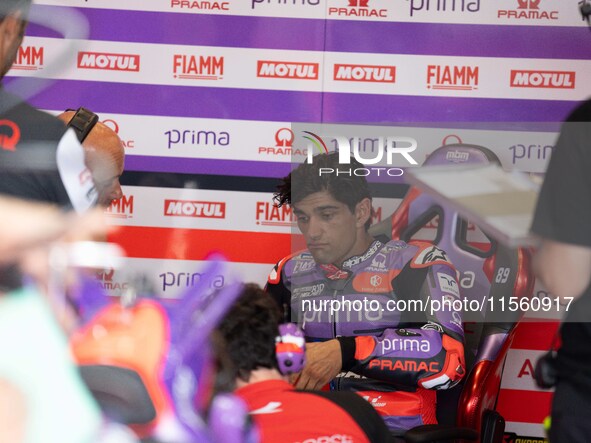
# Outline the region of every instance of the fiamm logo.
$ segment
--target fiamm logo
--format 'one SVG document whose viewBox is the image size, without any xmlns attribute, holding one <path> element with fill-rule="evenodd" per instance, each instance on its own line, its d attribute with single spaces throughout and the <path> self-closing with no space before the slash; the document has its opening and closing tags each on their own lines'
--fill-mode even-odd
<svg viewBox="0 0 591 443">
<path fill-rule="evenodd" d="M 287 6 L 291 6 L 295 7 L 300 6 L 316 6 L 320 4 L 320 0 L 252 0 L 251 4 L 251 8 L 254 9 L 258 6 L 265 5 Z"/>
<path fill-rule="evenodd" d="M 188 9 L 198 11 L 204 11 L 208 10 L 215 11 L 230 11 L 229 2 L 207 1 L 183 0 L 171 0 L 171 9 Z"/>
<path fill-rule="evenodd" d="M 278 207 L 272 202 L 257 201 L 256 204 L 256 225 L 288 227 L 295 226 L 295 218 L 291 206 L 285 205 Z"/>
<path fill-rule="evenodd" d="M 18 50 L 16 59 L 14 63 L 11 68 L 15 70 L 29 70 L 33 71 L 43 69 L 44 65 L 44 46 L 20 46 Z"/>
<path fill-rule="evenodd" d="M 208 56 L 202 56 L 182 54 L 174 54 L 173 59 L 173 77 L 181 79 L 206 80 L 219 80 L 223 79 L 224 69 L 224 57 Z"/>
<path fill-rule="evenodd" d="M 105 215 L 109 217 L 116 218 L 121 218 L 125 219 L 133 217 L 134 209 L 134 195 L 123 195 L 120 199 L 113 201 L 105 211 Z"/>
<path fill-rule="evenodd" d="M 388 15 L 388 9 L 376 9 L 369 7 L 369 0 L 348 0 L 348 5 L 345 7 L 329 7 L 328 14 L 333 15 L 351 17 L 379 17 L 386 18 Z M 340 0 L 344 3 L 345 0 Z"/>
<path fill-rule="evenodd" d="M 333 73 L 335 81 L 349 81 L 362 82 L 385 83 L 394 83 L 396 74 L 396 66 L 376 65 L 363 65 L 341 64 L 335 64 Z"/>
<path fill-rule="evenodd" d="M 440 65 L 428 65 L 427 70 L 427 87 L 436 90 L 473 90 L 478 88 L 479 76 L 479 68 L 476 66 L 462 66 Z"/>
<path fill-rule="evenodd" d="M 466 12 L 474 13 L 480 11 L 480 0 L 410 0 L 410 15 L 412 18 L 416 12 L 423 11 L 432 11 L 448 13 L 451 12 L 457 12 L 461 13 Z"/>
</svg>

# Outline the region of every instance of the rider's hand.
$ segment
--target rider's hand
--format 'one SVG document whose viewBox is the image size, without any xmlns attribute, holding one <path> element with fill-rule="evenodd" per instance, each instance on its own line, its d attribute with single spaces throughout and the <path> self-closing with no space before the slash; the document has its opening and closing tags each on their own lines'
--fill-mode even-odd
<svg viewBox="0 0 591 443">
<path fill-rule="evenodd" d="M 334 378 L 341 370 L 342 362 L 340 343 L 335 339 L 324 342 L 306 344 L 306 364 L 295 384 L 296 389 L 315 390 L 320 389 Z"/>
</svg>

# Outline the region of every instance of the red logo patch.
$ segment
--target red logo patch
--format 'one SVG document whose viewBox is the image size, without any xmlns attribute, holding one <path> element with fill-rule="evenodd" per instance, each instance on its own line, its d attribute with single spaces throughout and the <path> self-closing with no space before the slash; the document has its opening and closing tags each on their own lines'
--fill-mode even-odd
<svg viewBox="0 0 591 443">
<path fill-rule="evenodd" d="M 5 120 L 0 120 L 0 148 L 10 151 L 16 151 L 16 145 L 20 139 L 21 133 L 20 129 L 17 124 L 9 120 L 3 119 Z M 8 128 L 10 134 L 4 134 L 5 130 L 2 128 Z"/>
</svg>

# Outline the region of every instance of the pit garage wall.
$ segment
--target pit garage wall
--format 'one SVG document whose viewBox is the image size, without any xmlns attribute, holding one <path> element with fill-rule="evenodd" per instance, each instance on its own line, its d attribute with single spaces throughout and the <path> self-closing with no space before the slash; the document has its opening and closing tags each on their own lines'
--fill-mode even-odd
<svg viewBox="0 0 591 443">
<path fill-rule="evenodd" d="M 448 122 L 440 129 L 418 132 L 420 160 L 443 143 L 457 141 L 481 144 L 496 152 L 506 168 L 543 173 L 555 138 L 556 124 L 537 132 L 515 133 L 507 132 L 488 137 L 451 122 L 561 122 L 578 101 L 589 96 L 591 36 L 579 17 L 575 0 L 234 0 L 220 1 L 134 0 L 38 0 L 36 8 L 44 17 L 63 16 L 65 7 L 76 7 L 91 25 L 88 37 L 78 40 L 79 50 L 59 62 L 62 69 L 55 75 L 49 69 L 67 44 L 56 32 L 32 24 L 11 75 L 15 77 L 55 78 L 54 82 L 30 100 L 39 107 L 54 112 L 83 105 L 101 114 L 101 119 L 116 129 L 126 146 L 125 198 L 109 210 L 113 224 L 123 227 L 112 239 L 122 243 L 130 257 L 127 270 L 147 271 L 162 294 L 171 297 L 199 277 L 199 265 L 211 250 L 221 251 L 232 261 L 232 270 L 243 278 L 263 283 L 270 266 L 291 250 L 291 214 L 272 210 L 270 195 L 278 178 L 289 172 L 289 145 L 285 130 L 291 122 L 362 123 L 387 123 Z M 498 407 L 508 421 L 509 438 L 543 435 L 540 424 L 548 410 L 551 393 L 537 391 L 531 377 L 534 361 L 547 346 L 558 321 L 545 324 L 525 324 L 510 351 Z M 376 185 L 378 220 L 392 212 L 405 192 L 404 184 L 395 180 L 387 187 Z M 167 215 L 167 210 L 180 201 L 201 202 L 201 217 Z M 115 291 L 126 283 L 125 273 L 108 271 L 102 275 L 105 285 Z M 367 78 L 351 78 L 339 72 L 343 65 L 371 67 Z M 554 84 L 536 84 L 535 74 L 561 72 Z M 296 76 L 281 76 L 284 67 L 297 66 Z M 214 284 L 222 285 L 228 276 L 220 275 Z M 461 73 L 445 77 L 447 68 Z"/>
</svg>

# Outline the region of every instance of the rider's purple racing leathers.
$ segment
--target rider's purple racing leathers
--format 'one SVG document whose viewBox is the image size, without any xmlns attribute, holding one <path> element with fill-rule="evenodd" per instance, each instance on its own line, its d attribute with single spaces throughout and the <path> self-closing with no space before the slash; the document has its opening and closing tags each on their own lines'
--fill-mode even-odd
<svg viewBox="0 0 591 443">
<path fill-rule="evenodd" d="M 404 430 L 423 424 L 435 423 L 436 389 L 446 389 L 458 383 L 465 371 L 463 344 L 463 331 L 460 312 L 459 290 L 455 270 L 448 260 L 444 251 L 428 243 L 392 241 L 385 244 L 375 240 L 363 255 L 348 258 L 340 268 L 333 265 L 318 265 L 308 250 L 285 258 L 277 264 L 269 277 L 267 288 L 281 306 L 291 312 L 292 319 L 302 326 L 308 341 L 323 341 L 336 338 L 341 343 L 343 370 L 331 383 L 332 389 L 356 391 L 374 405 L 392 430 Z"/>
</svg>

